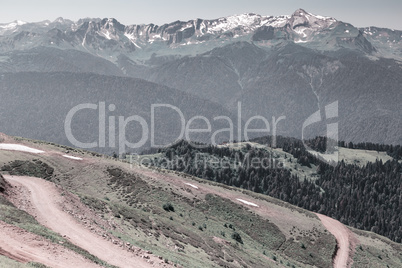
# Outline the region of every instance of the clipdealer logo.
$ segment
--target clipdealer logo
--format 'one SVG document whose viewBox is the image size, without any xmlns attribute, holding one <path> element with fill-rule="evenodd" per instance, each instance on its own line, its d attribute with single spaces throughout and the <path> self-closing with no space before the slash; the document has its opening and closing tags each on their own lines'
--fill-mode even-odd
<svg viewBox="0 0 402 268">
<path fill-rule="evenodd" d="M 324 120 L 334 120 L 334 118 L 338 118 L 338 100 L 325 106 L 324 110 L 325 118 L 322 118 L 321 114 L 322 110 L 318 110 L 307 118 L 304 122 L 302 126 L 302 140 L 303 144 L 307 151 L 319 157 L 326 162 L 331 165 L 336 166 L 339 160 L 338 136 L 338 122 L 328 123 L 326 125 L 327 130 L 326 135 L 326 151 L 323 153 L 316 151 L 307 145 L 305 141 L 305 129 L 310 126 L 316 123 L 320 122 Z"/>
<path fill-rule="evenodd" d="M 201 147 L 209 145 L 201 145 L 191 142 L 191 134 L 206 133 L 210 133 L 210 144 L 217 145 L 216 136 L 223 132 L 227 132 L 230 141 L 233 141 L 236 133 L 236 139 L 240 141 L 243 140 L 249 141 L 249 133 L 261 133 L 261 136 L 272 135 L 274 140 L 272 141 L 274 148 L 276 145 L 276 136 L 278 123 L 286 118 L 286 116 L 272 117 L 270 122 L 265 117 L 257 115 L 249 118 L 242 129 L 242 107 L 241 102 L 238 102 L 237 111 L 237 129 L 235 129 L 234 124 L 231 118 L 223 115 L 212 118 L 212 121 L 226 121 L 229 127 L 212 131 L 211 121 L 204 116 L 200 115 L 194 116 L 186 121 L 185 115 L 179 108 L 170 104 L 151 104 L 150 124 L 142 117 L 138 115 L 132 115 L 127 117 L 111 115 L 107 115 L 107 112 L 114 112 L 117 107 L 113 104 L 109 104 L 107 108 L 105 102 L 99 102 L 99 104 L 87 103 L 77 105 L 68 112 L 64 124 L 65 134 L 70 143 L 76 147 L 85 149 L 96 148 L 104 148 L 108 146 L 110 148 L 117 148 L 119 154 L 124 154 L 127 148 L 135 149 L 140 148 L 149 141 L 152 148 L 157 148 L 166 147 L 181 139 L 186 139 L 193 147 Z M 155 139 L 156 135 L 155 130 L 157 111 L 162 108 L 170 109 L 179 115 L 181 126 L 180 133 L 174 142 L 167 144 L 156 144 Z M 88 110 L 98 110 L 98 140 L 91 142 L 81 142 L 73 135 L 72 124 L 74 117 L 77 113 L 82 113 Z M 134 123 L 139 124 L 141 129 L 141 139 L 135 143 L 127 141 L 127 126 Z M 261 121 L 264 127 L 260 128 L 251 128 L 250 126 L 253 121 Z M 193 128 L 196 121 L 201 122 L 207 127 L 204 128 Z M 108 130 L 108 142 L 106 142 L 106 130 Z"/>
</svg>

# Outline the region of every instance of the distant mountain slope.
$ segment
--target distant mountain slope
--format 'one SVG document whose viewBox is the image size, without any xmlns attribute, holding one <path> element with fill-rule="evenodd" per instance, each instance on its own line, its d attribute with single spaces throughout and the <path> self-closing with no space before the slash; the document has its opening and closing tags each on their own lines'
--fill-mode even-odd
<svg viewBox="0 0 402 268">
<path fill-rule="evenodd" d="M 127 125 L 126 134 L 127 140 L 133 143 L 140 142 L 143 137 L 147 143 L 137 150 L 141 151 L 150 146 L 152 130 L 151 109 L 153 104 L 172 105 L 181 111 L 186 124 L 193 116 L 205 116 L 211 123 L 211 131 L 228 127 L 226 121 L 212 120 L 216 116 L 227 116 L 234 117 L 228 111 L 217 104 L 168 87 L 162 86 L 140 79 L 106 76 L 84 73 L 33 73 L 26 73 L 6 74 L 0 75 L 0 124 L 2 131 L 16 135 L 42 139 L 67 145 L 71 145 L 65 133 L 65 122 L 68 112 L 77 105 L 87 103 L 99 106 L 94 108 L 81 110 L 73 117 L 71 126 L 73 134 L 78 141 L 87 143 L 99 140 L 99 122 L 105 124 L 105 149 L 99 143 L 94 150 L 110 153 L 114 151 L 119 152 L 119 137 L 125 133 L 119 133 L 120 115 L 124 121 L 131 116 L 140 116 L 145 120 L 148 132 L 143 134 L 143 129 L 138 122 L 132 122 Z M 182 124 L 180 114 L 172 108 L 160 108 L 155 108 L 154 124 L 155 144 L 166 144 L 180 138 L 181 130 L 186 126 Z M 110 116 L 114 116 L 115 131 L 113 140 L 114 144 L 109 143 Z M 196 140 L 210 141 L 210 134 L 206 133 L 196 134 L 189 136 Z M 100 101 L 105 103 L 105 121 L 99 119 Z M 205 123 L 195 120 L 189 128 L 206 128 Z M 218 142 L 230 138 L 224 132 L 216 136 Z M 236 125 L 237 120 L 232 118 Z"/>
<path fill-rule="evenodd" d="M 401 44 L 402 42 L 402 30 L 397 30 L 384 28 L 374 27 L 359 28 L 365 38 L 375 47 L 377 51 L 387 57 L 392 58 L 396 58 L 401 60 L 402 50 Z"/>
<path fill-rule="evenodd" d="M 327 105 L 338 100 L 340 139 L 351 141 L 370 141 L 384 143 L 402 144 L 402 139 L 399 133 L 402 128 L 402 111 L 399 106 L 402 101 L 402 70 L 397 61 L 382 58 L 376 61 L 372 61 L 359 52 L 346 49 L 323 53 L 291 43 L 285 43 L 269 50 L 265 50 L 247 42 L 239 42 L 196 56 L 179 58 L 144 71 L 143 76 L 148 80 L 167 85 L 224 104 L 228 109 L 236 110 L 238 101 L 242 101 L 244 121 L 255 115 L 261 115 L 269 119 L 273 116 L 277 118 L 283 114 L 287 118 L 278 125 L 278 133 L 289 136 L 301 137 L 302 125 L 307 118 L 320 108 L 323 109 Z M 312 131 L 313 135 L 325 134 L 325 122 L 321 126 L 321 134 L 318 130 Z"/>
<path fill-rule="evenodd" d="M 71 49 L 65 50 L 49 47 L 37 47 L 27 50 L 19 50 L 0 54 L 0 68 L 1 72 L 64 72 L 87 73 L 92 73 L 116 76 L 125 76 L 122 70 L 108 60 L 89 54 L 89 53 Z"/>
</svg>

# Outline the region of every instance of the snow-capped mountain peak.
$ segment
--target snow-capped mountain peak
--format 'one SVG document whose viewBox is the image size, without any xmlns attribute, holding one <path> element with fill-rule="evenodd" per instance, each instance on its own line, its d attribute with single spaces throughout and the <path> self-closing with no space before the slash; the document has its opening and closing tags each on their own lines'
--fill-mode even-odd
<svg viewBox="0 0 402 268">
<path fill-rule="evenodd" d="M 331 28 L 331 25 L 335 24 L 338 21 L 335 19 L 330 17 L 326 17 L 318 15 L 315 15 L 306 11 L 302 9 L 297 9 L 291 16 L 288 21 L 291 31 L 296 34 L 295 43 L 305 43 L 311 41 L 314 36 L 316 32 L 318 32 L 322 30 Z"/>
<path fill-rule="evenodd" d="M 59 17 L 52 22 L 54 23 L 64 23 L 65 21 L 66 20 L 62 17 Z"/>
<path fill-rule="evenodd" d="M 312 18 L 318 20 L 326 21 L 330 21 L 334 22 L 337 21 L 337 20 L 331 17 L 324 16 L 312 14 L 313 13 L 308 12 L 303 9 L 299 8 L 292 14 L 292 17 L 303 17 L 309 20 Z"/>
<path fill-rule="evenodd" d="M 318 15 L 315 15 L 306 11 L 302 9 L 299 9 L 294 12 L 289 20 L 290 25 L 294 29 L 298 27 L 315 28 L 321 28 L 328 27 L 332 24 L 336 22 L 337 22 L 337 20 L 331 17 L 326 17 Z"/>
</svg>

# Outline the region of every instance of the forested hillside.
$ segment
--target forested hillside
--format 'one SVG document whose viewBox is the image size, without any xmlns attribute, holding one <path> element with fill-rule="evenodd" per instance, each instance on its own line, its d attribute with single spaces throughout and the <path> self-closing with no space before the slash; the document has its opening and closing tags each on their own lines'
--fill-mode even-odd
<svg viewBox="0 0 402 268">
<path fill-rule="evenodd" d="M 278 160 L 278 156 L 269 147 L 265 148 L 255 147 L 249 145 L 240 149 L 214 146 L 209 146 L 199 149 L 192 147 L 188 142 L 184 141 L 161 151 L 163 156 L 152 162 L 154 165 L 187 173 L 195 176 L 268 195 L 309 210 L 327 215 L 337 219 L 343 223 L 360 229 L 372 231 L 385 236 L 397 242 L 401 242 L 402 234 L 402 203 L 400 199 L 400 193 L 402 189 L 402 164 L 396 160 L 384 162 L 381 160 L 362 166 L 346 164 L 342 161 L 335 167 L 321 161 L 306 151 L 300 140 L 291 138 L 277 137 L 277 146 L 297 159 L 298 163 L 304 166 L 316 167 L 316 176 L 314 180 L 306 176 L 299 176 L 292 173 L 289 168 Z M 264 159 L 259 164 L 249 165 L 251 159 Z M 271 138 L 257 139 L 262 143 L 271 143 Z"/>
</svg>

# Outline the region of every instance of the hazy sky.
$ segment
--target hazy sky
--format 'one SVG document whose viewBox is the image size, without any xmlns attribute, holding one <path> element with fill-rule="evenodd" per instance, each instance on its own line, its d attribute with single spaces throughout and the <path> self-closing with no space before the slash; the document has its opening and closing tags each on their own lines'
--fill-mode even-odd
<svg viewBox="0 0 402 268">
<path fill-rule="evenodd" d="M 298 8 L 302 8 L 311 13 L 327 16 L 331 16 L 359 27 L 366 26 L 377 26 L 402 30 L 402 0 L 333 0 L 329 1 L 323 0 L 208 0 L 195 1 L 175 0 L 140 1 L 118 0 L 18 0 L 0 0 L 0 22 L 10 22 L 16 20 L 21 20 L 31 22 L 49 19 L 53 20 L 60 17 L 76 20 L 87 17 L 96 18 L 115 18 L 123 24 L 135 24 L 150 23 L 161 24 L 181 20 L 186 20 L 198 18 L 211 19 L 231 15 L 251 12 L 263 15 L 290 15 Z"/>
</svg>

